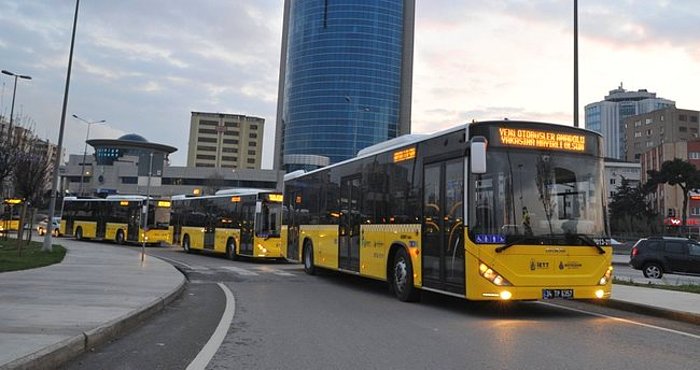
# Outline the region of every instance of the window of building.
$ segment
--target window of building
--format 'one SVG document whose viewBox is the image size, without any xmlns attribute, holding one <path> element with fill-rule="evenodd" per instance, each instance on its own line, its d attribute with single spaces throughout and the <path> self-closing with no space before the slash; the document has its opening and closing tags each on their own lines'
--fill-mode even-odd
<svg viewBox="0 0 700 370">
<path fill-rule="evenodd" d="M 634 133 L 634 137 L 637 138 L 641 137 L 642 135 L 643 134 L 639 131 L 638 131 Z"/>
<path fill-rule="evenodd" d="M 138 177 L 122 177 L 121 179 L 121 183 L 124 184 L 137 184 L 138 182 Z"/>
<path fill-rule="evenodd" d="M 251 147 L 256 147 L 257 145 L 257 143 L 253 141 L 252 141 L 248 143 L 248 146 Z"/>
<path fill-rule="evenodd" d="M 202 126 L 218 126 L 218 122 L 209 120 L 200 120 L 199 124 Z"/>
<path fill-rule="evenodd" d="M 687 121 L 687 115 L 683 114 L 679 114 L 678 119 L 680 121 Z"/>
<path fill-rule="evenodd" d="M 664 122 L 665 118 L 664 120 L 665 116 L 663 115 L 664 114 L 660 115 L 660 121 L 663 122 Z"/>
<path fill-rule="evenodd" d="M 228 121 L 229 122 L 225 122 L 225 126 L 228 127 L 239 127 L 239 123 L 238 122 L 234 122 Z"/>
<path fill-rule="evenodd" d="M 690 117 L 690 122 L 693 123 L 698 123 L 698 116 L 690 116 L 689 119 Z"/>
<path fill-rule="evenodd" d="M 238 153 L 238 149 L 236 148 L 230 148 L 224 147 L 226 148 L 222 148 L 222 152 L 225 153 Z"/>
<path fill-rule="evenodd" d="M 200 163 L 198 162 L 194 164 L 196 165 L 194 166 L 199 167 L 205 167 L 212 168 L 216 166 L 214 164 L 204 163 Z"/>
<path fill-rule="evenodd" d="M 611 178 L 610 181 L 610 185 L 614 185 L 616 184 L 616 180 L 615 178 Z"/>
<path fill-rule="evenodd" d="M 256 151 L 254 150 L 248 150 L 248 155 L 256 155 Z"/>
<path fill-rule="evenodd" d="M 611 198 L 615 196 L 615 192 L 613 191 L 611 191 L 609 196 L 611 197 Z"/>
<path fill-rule="evenodd" d="M 654 142 L 652 141 L 647 141 L 646 143 L 646 147 L 649 148 L 654 146 Z"/>
<path fill-rule="evenodd" d="M 229 136 L 238 136 L 239 134 L 239 132 L 237 131 L 226 131 L 224 134 L 224 135 Z"/>
<path fill-rule="evenodd" d="M 252 164 L 256 163 L 255 162 L 255 159 L 253 158 L 249 158 L 248 160 L 247 158 L 247 163 Z"/>
<path fill-rule="evenodd" d="M 197 156 L 196 154 L 196 159 L 209 160 L 215 160 L 215 155 L 210 155 L 198 154 Z"/>
<path fill-rule="evenodd" d="M 198 131 L 198 133 L 205 134 L 217 134 L 217 131 L 215 129 L 211 129 L 199 128 Z"/>
<path fill-rule="evenodd" d="M 691 159 L 700 159 L 700 152 L 689 152 L 688 154 L 688 158 Z"/>
<path fill-rule="evenodd" d="M 641 124 L 641 120 L 636 121 L 634 123 L 634 127 L 640 127 L 642 123 Z"/>
<path fill-rule="evenodd" d="M 250 133 L 249 136 L 249 138 L 257 138 L 257 133 Z"/>
<path fill-rule="evenodd" d="M 223 139 L 223 143 L 226 144 L 237 144 L 240 142 L 236 139 Z"/>
<path fill-rule="evenodd" d="M 257 130 L 258 128 L 258 126 L 256 125 L 251 124 L 250 127 L 251 130 Z"/>
<path fill-rule="evenodd" d="M 645 121 L 645 125 L 649 125 L 649 124 L 653 123 L 653 119 L 651 118 L 646 118 Z"/>
<path fill-rule="evenodd" d="M 664 126 L 661 126 L 659 129 L 660 134 L 663 134 L 665 130 L 664 131 Z"/>
<path fill-rule="evenodd" d="M 653 132 L 653 130 L 652 129 L 648 129 L 647 131 L 646 129 L 646 136 L 651 136 Z"/>
<path fill-rule="evenodd" d="M 199 142 L 208 143 L 216 143 L 218 141 L 217 138 L 201 137 L 199 138 Z"/>
<path fill-rule="evenodd" d="M 227 161 L 231 161 L 235 162 L 237 161 L 237 157 L 231 156 L 222 156 L 222 160 Z"/>
<path fill-rule="evenodd" d="M 204 146 L 198 145 L 197 148 L 198 151 L 205 151 L 214 152 L 216 151 L 216 147 L 210 146 Z"/>
<path fill-rule="evenodd" d="M 679 126 L 679 128 L 678 126 L 679 132 L 687 132 L 687 127 L 683 126 Z"/>
</svg>

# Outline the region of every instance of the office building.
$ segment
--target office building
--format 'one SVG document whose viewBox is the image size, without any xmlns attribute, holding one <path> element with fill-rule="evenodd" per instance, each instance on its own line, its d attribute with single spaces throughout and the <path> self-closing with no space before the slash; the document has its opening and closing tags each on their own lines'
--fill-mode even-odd
<svg viewBox="0 0 700 370">
<path fill-rule="evenodd" d="M 210 195 L 221 189 L 230 188 L 252 188 L 276 190 L 282 190 L 282 172 L 273 170 L 216 168 L 212 167 L 190 167 L 170 166 L 168 156 L 178 149 L 171 146 L 150 142 L 138 134 L 128 134 L 116 139 L 90 139 L 87 143 L 95 149 L 94 155 L 89 155 L 83 163 L 83 155 L 70 155 L 68 162 L 61 169 L 61 191 L 70 194 L 79 194 L 93 196 L 105 196 L 115 194 L 137 194 L 144 195 L 148 193 L 155 196 L 169 196 L 181 194 L 200 195 Z"/>
<path fill-rule="evenodd" d="M 243 115 L 219 113 L 192 112 L 191 119 L 187 162 L 187 166 L 192 167 L 261 169 L 264 129 L 264 118 Z"/>
<path fill-rule="evenodd" d="M 605 144 L 605 157 L 624 159 L 626 150 L 624 119 L 628 117 L 650 112 L 656 110 L 676 106 L 674 101 L 656 97 L 656 93 L 648 92 L 645 88 L 637 91 L 626 91 L 621 84 L 618 88 L 610 91 L 603 101 L 592 103 L 585 106 L 585 128 L 602 134 Z"/>
<path fill-rule="evenodd" d="M 310 0 L 285 0 L 276 129 L 275 168 L 291 169 L 284 164 L 285 158 L 296 163 L 286 163 L 300 169 L 305 165 L 299 161 L 306 158 L 316 166 L 326 161 L 320 157 L 326 157 L 331 164 L 353 157 L 360 149 L 410 132 L 410 126 L 415 0 L 346 0 L 332 1 Z"/>
<path fill-rule="evenodd" d="M 624 122 L 626 142 L 626 159 L 629 161 L 639 161 L 642 153 L 663 143 L 671 143 L 681 141 L 688 141 L 697 139 L 700 127 L 700 112 L 696 111 L 671 107 L 654 111 L 647 113 L 626 118 Z"/>
<path fill-rule="evenodd" d="M 606 188 L 607 200 L 608 205 L 612 202 L 614 195 L 619 191 L 619 187 L 622 185 L 623 181 L 627 181 L 629 187 L 634 188 L 640 185 L 641 173 L 641 164 L 638 162 L 631 162 L 610 158 L 605 158 L 604 165 L 604 172 Z"/>
</svg>

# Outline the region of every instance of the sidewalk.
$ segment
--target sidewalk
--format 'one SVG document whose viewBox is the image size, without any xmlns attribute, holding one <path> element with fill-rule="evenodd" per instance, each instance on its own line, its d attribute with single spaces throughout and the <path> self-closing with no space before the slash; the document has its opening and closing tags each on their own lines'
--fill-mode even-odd
<svg viewBox="0 0 700 370">
<path fill-rule="evenodd" d="M 109 244 L 82 242 L 62 238 L 55 241 L 69 250 L 62 263 L 38 269 L 0 273 L 0 369 L 29 368 L 53 368 L 101 343 L 108 341 L 124 330 L 133 327 L 151 315 L 157 312 L 178 296 L 184 287 L 185 277 L 169 264 L 148 255 L 143 264 L 138 253 Z"/>
<path fill-rule="evenodd" d="M 184 276 L 169 264 L 151 256 L 142 264 L 138 253 L 106 243 L 80 242 L 62 238 L 57 241 L 69 250 L 62 263 L 38 269 L 0 274 L 0 370 L 20 368 L 53 368 L 97 345 L 113 338 L 159 311 L 182 292 L 185 282 Z M 700 324 L 700 295 L 652 288 L 614 285 L 612 299 L 599 303 L 615 308 Z"/>
</svg>

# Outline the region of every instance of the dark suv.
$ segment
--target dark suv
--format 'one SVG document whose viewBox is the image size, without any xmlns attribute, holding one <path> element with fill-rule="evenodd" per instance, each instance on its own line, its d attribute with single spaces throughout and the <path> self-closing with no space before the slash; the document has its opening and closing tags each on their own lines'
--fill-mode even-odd
<svg viewBox="0 0 700 370">
<path fill-rule="evenodd" d="M 669 272 L 700 273 L 700 243 L 689 239 L 674 237 L 651 237 L 640 239 L 633 247 L 631 251 L 630 265 L 637 270 L 642 270 L 645 277 L 650 278 L 661 278 L 664 272 Z"/>
</svg>

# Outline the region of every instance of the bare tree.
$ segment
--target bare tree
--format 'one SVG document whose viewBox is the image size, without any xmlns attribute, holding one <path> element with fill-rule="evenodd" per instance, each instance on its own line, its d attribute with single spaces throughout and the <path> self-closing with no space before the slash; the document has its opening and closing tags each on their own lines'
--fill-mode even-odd
<svg viewBox="0 0 700 370">
<path fill-rule="evenodd" d="M 49 162 L 45 155 L 39 154 L 32 150 L 25 150 L 19 154 L 15 166 L 13 179 L 14 177 L 15 196 L 24 199 L 19 225 L 18 240 L 23 240 L 22 233 L 27 216 L 27 212 L 29 208 L 36 204 L 40 204 L 47 182 Z M 31 227 L 29 230 L 28 242 L 31 240 Z"/>
</svg>

